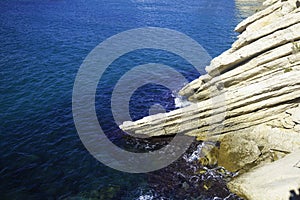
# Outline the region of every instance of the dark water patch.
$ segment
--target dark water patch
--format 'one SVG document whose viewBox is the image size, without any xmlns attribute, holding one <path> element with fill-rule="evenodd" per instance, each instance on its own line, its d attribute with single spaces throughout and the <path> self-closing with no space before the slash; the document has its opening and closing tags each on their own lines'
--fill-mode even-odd
<svg viewBox="0 0 300 200">
<path fill-rule="evenodd" d="M 161 170 L 154 172 L 148 174 L 148 179 L 150 187 L 155 191 L 157 195 L 163 198 L 166 197 L 172 199 L 213 199 L 218 200 L 225 199 L 236 200 L 241 199 L 230 192 L 225 184 L 235 175 L 216 165 L 207 166 L 203 166 L 199 161 L 200 157 L 195 159 L 191 159 L 197 150 L 201 142 L 195 141 L 190 147 L 186 153 L 176 161 L 167 167 Z"/>
<path fill-rule="evenodd" d="M 201 158 L 199 150 L 206 145 L 199 141 L 194 141 L 186 152 L 177 160 L 170 165 L 160 170 L 144 174 L 147 181 L 139 184 L 136 188 L 132 189 L 120 186 L 119 184 L 102 187 L 97 190 L 93 190 L 82 193 L 67 199 L 123 199 L 146 200 L 180 200 L 184 199 L 189 200 L 193 200 L 197 199 L 202 200 L 242 200 L 242 199 L 229 191 L 226 185 L 236 174 L 230 172 L 214 164 L 205 166 L 201 164 Z M 135 139 L 131 137 L 125 137 L 126 143 L 123 148 L 130 151 L 141 152 L 145 152 L 145 150 L 152 151 L 168 145 L 172 138 L 173 137 L 162 137 L 142 139 Z"/>
<path fill-rule="evenodd" d="M 132 0 L 104 0 L 100 1 L 68 0 L 1 0 L 0 5 L 0 145 L 0 187 L 1 199 L 60 199 L 95 190 L 105 194 L 104 190 L 109 190 L 110 185 L 121 189 L 117 199 L 132 199 L 146 188 L 148 180 L 145 175 L 129 174 L 111 169 L 95 160 L 84 147 L 77 134 L 72 117 L 72 92 L 75 76 L 83 60 L 94 47 L 107 38 L 122 31 L 134 28 L 149 26 L 168 28 L 183 32 L 197 41 L 214 57 L 226 50 L 234 40 L 236 35 L 232 30 L 239 20 L 235 15 L 234 1 L 223 0 L 217 1 L 203 1 L 193 0 L 188 2 L 181 0 L 146 1 Z M 126 59 L 119 60 L 111 70 L 117 73 L 109 71 L 107 79 L 102 79 L 101 86 L 105 88 L 104 93 L 97 93 L 96 99 L 104 101 L 95 107 L 101 116 L 100 123 L 107 128 L 107 134 L 117 136 L 122 133 L 111 119 L 111 113 L 107 111 L 110 92 L 115 83 L 115 74 L 119 75 L 133 66 L 149 61 L 154 62 L 156 58 L 148 53 L 135 58 L 132 56 Z M 153 102 L 160 101 L 167 109 L 173 109 L 173 98 L 168 91 L 158 88 L 155 95 L 150 94 L 144 95 L 141 91 L 135 94 L 132 107 L 132 116 L 137 119 L 147 114 L 145 110 L 143 97 L 153 98 Z M 156 61 L 165 61 L 165 65 L 170 63 L 181 73 L 186 73 L 187 79 L 191 80 L 196 77 L 184 61 L 167 54 L 157 57 Z M 134 195 L 130 193 L 123 194 L 125 190 L 131 191 Z M 150 103 L 150 99 L 145 99 L 146 103 Z M 119 137 L 115 137 L 116 143 Z"/>
<path fill-rule="evenodd" d="M 111 102 L 112 94 L 118 81 L 122 76 L 135 67 L 138 66 L 149 63 L 158 63 L 163 64 L 172 68 L 185 77 L 187 83 L 195 79 L 201 75 L 192 65 L 182 58 L 172 53 L 161 50 L 151 49 L 143 49 L 141 50 L 137 50 L 121 56 L 108 67 L 103 74 L 98 84 L 96 95 L 96 109 L 98 120 L 104 132 L 115 143 L 121 143 L 122 137 L 125 133 L 119 129 L 118 124 L 115 123 L 114 117 L 112 111 Z M 129 102 L 124 102 L 124 98 L 128 94 L 124 94 L 117 97 L 119 101 L 129 104 L 129 113 L 133 121 L 149 115 L 149 110 L 153 105 L 158 104 L 162 106 L 166 112 L 168 112 L 175 109 L 175 93 L 184 85 L 179 85 L 173 77 L 163 71 L 161 71 L 154 74 L 162 79 L 170 80 L 174 82 L 173 85 L 177 86 L 177 91 L 172 91 L 164 86 L 153 83 L 139 86 L 132 95 Z M 132 83 L 141 77 L 131 77 Z M 151 69 L 148 71 L 143 72 L 151 74 Z M 127 85 L 122 86 L 127 88 Z"/>
</svg>

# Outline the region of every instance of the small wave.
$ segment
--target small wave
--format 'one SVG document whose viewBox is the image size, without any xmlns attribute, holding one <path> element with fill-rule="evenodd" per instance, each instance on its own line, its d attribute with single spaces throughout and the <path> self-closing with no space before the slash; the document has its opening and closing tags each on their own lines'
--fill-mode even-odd
<svg viewBox="0 0 300 200">
<path fill-rule="evenodd" d="M 208 142 L 203 142 L 197 146 L 196 150 L 192 152 L 193 153 L 189 156 L 185 155 L 182 157 L 184 158 L 186 162 L 193 162 L 197 160 L 201 157 L 204 156 L 204 153 L 202 152 L 203 148 L 210 148 L 210 149 L 216 145 L 216 143 L 214 142 L 206 141 Z"/>
<path fill-rule="evenodd" d="M 150 195 L 142 195 L 140 196 L 139 196 L 137 200 L 153 200 L 154 198 L 154 196 Z"/>
<path fill-rule="evenodd" d="M 138 197 L 133 199 L 137 200 L 166 200 L 166 198 L 159 197 L 159 196 L 155 191 L 151 189 L 140 188 L 136 191 L 138 191 Z"/>
<path fill-rule="evenodd" d="M 176 109 L 177 108 L 181 108 L 186 107 L 192 104 L 193 103 L 189 101 L 184 97 L 182 96 L 177 93 L 174 94 L 173 92 L 174 101 Z"/>
</svg>

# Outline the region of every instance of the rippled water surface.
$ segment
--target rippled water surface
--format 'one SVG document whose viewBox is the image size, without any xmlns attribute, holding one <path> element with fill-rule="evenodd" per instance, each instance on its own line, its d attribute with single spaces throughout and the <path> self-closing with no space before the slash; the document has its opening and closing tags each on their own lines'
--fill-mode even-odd
<svg viewBox="0 0 300 200">
<path fill-rule="evenodd" d="M 1 151 L 0 166 L 0 189 L 1 199 L 62 199 L 77 196 L 86 196 L 98 199 L 151 199 L 156 191 L 149 188 L 154 179 L 147 174 L 128 174 L 108 168 L 92 157 L 84 147 L 77 134 L 72 117 L 72 89 L 76 74 L 84 59 L 93 48 L 110 36 L 129 29 L 148 26 L 168 28 L 182 32 L 199 42 L 213 58 L 231 46 L 236 36 L 232 30 L 241 18 L 233 0 L 158 0 L 18 0 L 1 0 L 0 5 L 0 88 L 1 92 L 0 105 L 0 147 Z M 159 62 L 173 67 L 191 81 L 200 74 L 183 59 L 170 53 L 150 50 L 141 50 L 121 57 L 110 66 L 112 73 L 107 72 L 104 78 L 100 81 L 97 93 L 96 107 L 99 121 L 113 142 L 124 145 L 121 132 L 113 121 L 110 106 L 111 92 L 118 78 L 127 70 L 137 65 L 152 62 Z M 138 119 L 146 115 L 151 105 L 159 103 L 167 110 L 175 109 L 174 92 L 158 85 L 149 85 L 136 91 L 132 97 L 130 112 L 133 119 Z M 175 191 L 167 198 L 176 199 Z M 183 196 L 190 199 L 188 190 Z M 156 178 L 155 185 L 159 183 Z M 169 177 L 173 174 L 165 174 Z"/>
</svg>

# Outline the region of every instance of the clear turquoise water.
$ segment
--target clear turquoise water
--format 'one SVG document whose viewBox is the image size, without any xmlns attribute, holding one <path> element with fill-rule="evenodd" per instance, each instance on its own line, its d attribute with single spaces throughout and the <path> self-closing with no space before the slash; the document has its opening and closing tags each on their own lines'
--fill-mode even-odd
<svg viewBox="0 0 300 200">
<path fill-rule="evenodd" d="M 235 25 L 241 20 L 233 0 L 192 0 L 188 1 L 180 0 L 88 0 L 1 0 L 0 5 L 0 89 L 1 93 L 0 104 L 0 147 L 1 151 L 0 166 L 0 189 L 1 199 L 61 199 L 97 189 L 104 191 L 106 187 L 113 186 L 119 188 L 120 194 L 114 199 L 132 199 L 137 188 L 144 188 L 147 184 L 147 176 L 143 174 L 129 174 L 116 171 L 101 164 L 90 155 L 79 139 L 73 121 L 71 108 L 73 83 L 78 69 L 86 56 L 94 47 L 107 38 L 122 31 L 134 28 L 149 26 L 168 28 L 182 32 L 199 42 L 209 53 L 213 58 L 228 48 L 237 36 L 233 31 Z M 116 73 L 121 74 L 135 65 L 151 62 L 161 62 L 171 65 L 186 76 L 191 81 L 199 75 L 182 59 L 164 52 L 156 52 L 149 50 L 143 50 L 123 57 L 112 64 L 111 69 L 118 69 Z M 161 104 L 168 110 L 174 109 L 174 99 L 170 91 L 153 85 L 136 92 L 132 102 L 131 114 L 134 119 L 138 119 L 146 115 L 148 107 L 156 102 Z M 103 125 L 108 133 L 112 133 L 111 139 L 117 143 L 120 139 L 120 131 L 114 123 L 109 108 L 109 96 L 118 76 L 113 76 L 109 74 L 101 82 L 97 95 L 101 100 L 96 102 L 97 112 L 103 116 L 99 120 Z"/>
</svg>

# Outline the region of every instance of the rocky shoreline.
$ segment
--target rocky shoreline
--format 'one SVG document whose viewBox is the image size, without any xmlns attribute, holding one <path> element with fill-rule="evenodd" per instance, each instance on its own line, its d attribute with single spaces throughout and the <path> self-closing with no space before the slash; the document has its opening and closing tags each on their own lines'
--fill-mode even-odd
<svg viewBox="0 0 300 200">
<path fill-rule="evenodd" d="M 172 135 L 179 133 L 192 136 L 196 136 L 198 140 L 221 142 L 218 151 L 213 151 L 213 156 L 217 158 L 218 164 L 233 172 L 238 172 L 242 174 L 230 182 L 228 186 L 233 192 L 246 199 L 289 199 L 291 189 L 297 191 L 300 186 L 300 169 L 299 165 L 300 159 L 300 28 L 300 0 L 266 0 L 263 8 L 240 23 L 235 30 L 240 33 L 238 39 L 229 50 L 212 60 L 211 64 L 205 68 L 207 73 L 184 87 L 179 93 L 193 103 L 189 106 L 166 113 L 149 116 L 134 122 L 125 122 L 119 127 L 130 134 L 143 134 L 150 136 Z"/>
</svg>

